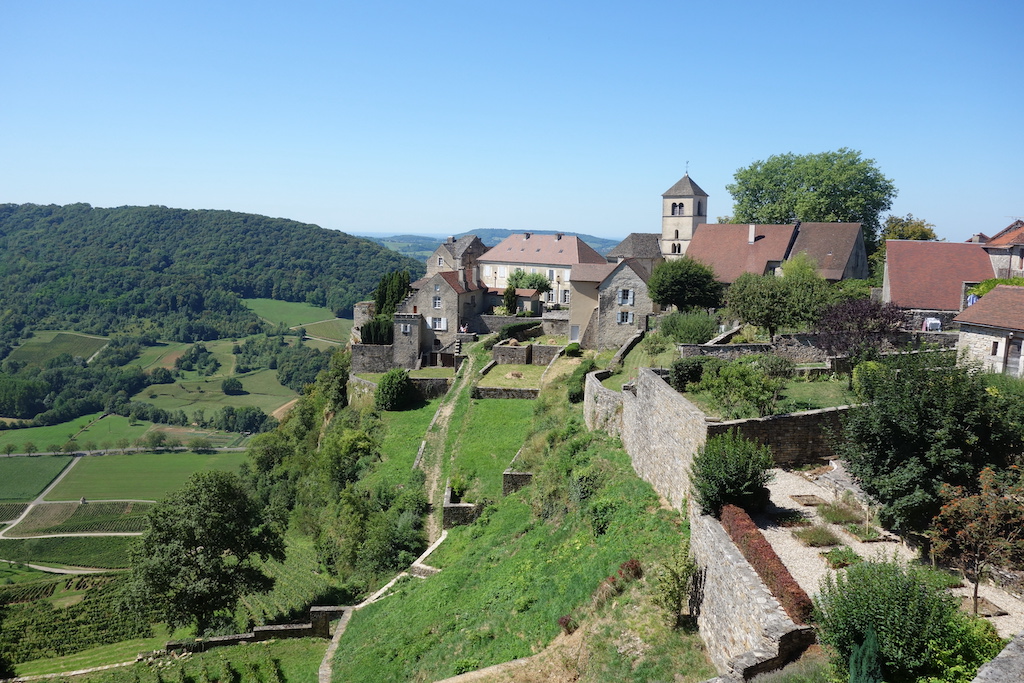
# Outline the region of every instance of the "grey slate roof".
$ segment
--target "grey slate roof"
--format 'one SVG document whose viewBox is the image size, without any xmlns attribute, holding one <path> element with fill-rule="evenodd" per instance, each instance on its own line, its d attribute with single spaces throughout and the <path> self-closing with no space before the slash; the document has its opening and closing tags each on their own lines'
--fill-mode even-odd
<svg viewBox="0 0 1024 683">
<path fill-rule="evenodd" d="M 607 253 L 605 257 L 614 258 L 641 258 L 650 259 L 662 257 L 660 243 L 660 235 L 653 233 L 632 233 Z"/>
<path fill-rule="evenodd" d="M 687 174 L 661 196 L 666 197 L 693 196 L 699 196 L 708 197 L 707 193 L 703 191 L 700 187 L 689 178 Z"/>
</svg>

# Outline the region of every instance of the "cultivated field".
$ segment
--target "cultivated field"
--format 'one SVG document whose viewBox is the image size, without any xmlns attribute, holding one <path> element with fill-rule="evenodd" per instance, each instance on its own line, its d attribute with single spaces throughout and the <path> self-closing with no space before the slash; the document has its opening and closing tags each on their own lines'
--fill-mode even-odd
<svg viewBox="0 0 1024 683">
<path fill-rule="evenodd" d="M 181 342 L 161 342 L 154 346 L 142 348 L 139 357 L 129 363 L 131 365 L 137 365 L 146 370 L 162 367 L 173 370 L 175 360 L 187 350 L 190 344 Z"/>
<path fill-rule="evenodd" d="M 64 468 L 70 460 L 70 456 L 49 456 L 0 458 L 0 501 L 15 502 L 24 502 L 31 501 L 43 491 Z"/>
<path fill-rule="evenodd" d="M 109 455 L 83 458 L 48 496 L 46 500 L 59 501 L 73 501 L 84 497 L 89 500 L 123 499 L 158 500 L 170 492 L 180 488 L 194 472 L 205 470 L 217 470 L 236 471 L 246 457 L 243 452 L 231 452 L 202 455 L 189 452 L 173 452 L 169 453 L 137 453 Z"/>
<path fill-rule="evenodd" d="M 147 527 L 146 514 L 153 505 L 149 503 L 131 502 L 91 502 L 83 504 L 79 502 L 36 505 L 24 520 L 7 533 L 12 537 L 26 537 L 35 535 L 54 534 L 111 533 L 143 532 Z"/>
<path fill-rule="evenodd" d="M 129 549 L 138 538 L 130 536 L 69 536 L 65 537 L 22 539 L 0 539 L 0 558 L 13 561 L 28 563 L 42 563 L 53 566 L 91 567 L 116 569 L 128 566 Z"/>
<path fill-rule="evenodd" d="M 246 299 L 242 302 L 261 318 L 273 324 L 284 323 L 288 328 L 313 322 L 331 319 L 335 317 L 331 310 L 304 303 L 257 298 L 258 299 Z"/>
<path fill-rule="evenodd" d="M 350 336 L 351 330 L 353 326 L 353 320 L 349 318 L 335 318 L 310 324 L 304 324 L 307 335 L 320 338 L 342 342 L 347 342 Z"/>
<path fill-rule="evenodd" d="M 209 439 L 214 446 L 237 446 L 241 435 L 166 425 L 155 425 L 149 422 L 137 421 L 134 425 L 127 417 L 95 413 L 57 425 L 0 431 L 0 452 L 8 444 L 13 444 L 15 453 L 51 453 L 65 445 L 71 438 L 75 438 L 79 451 L 90 445 L 93 450 L 114 450 L 120 448 L 119 443 L 125 440 L 131 444 L 151 430 L 163 431 L 170 437 L 177 437 L 184 443 L 194 436 L 201 436 Z"/>
<path fill-rule="evenodd" d="M 51 331 L 39 331 L 17 348 L 11 352 L 8 358 L 32 365 L 41 365 L 47 361 L 58 356 L 63 353 L 67 353 L 74 357 L 89 358 L 106 345 L 108 338 L 89 336 L 73 332 Z"/>
</svg>

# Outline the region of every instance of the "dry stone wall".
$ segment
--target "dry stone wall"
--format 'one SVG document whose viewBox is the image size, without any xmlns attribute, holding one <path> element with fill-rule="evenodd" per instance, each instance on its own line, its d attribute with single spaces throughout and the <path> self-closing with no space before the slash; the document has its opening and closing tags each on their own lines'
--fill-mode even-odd
<svg viewBox="0 0 1024 683">
<path fill-rule="evenodd" d="M 601 429 L 614 436 L 619 436 L 621 430 L 623 403 L 622 392 L 609 389 L 602 385 L 601 381 L 611 375 L 611 371 L 601 371 L 588 374 L 585 379 L 584 418 L 586 426 L 591 431 Z"/>
<path fill-rule="evenodd" d="M 849 410 L 849 405 L 798 413 L 735 421 L 711 422 L 707 424 L 708 436 L 714 436 L 734 429 L 748 439 L 770 446 L 775 464 L 785 467 L 798 467 L 804 465 L 823 465 L 836 456 L 830 442 L 830 434 L 838 430 L 841 416 Z"/>
<path fill-rule="evenodd" d="M 393 366 L 393 349 L 391 345 L 352 344 L 351 374 L 385 372 Z"/>
</svg>

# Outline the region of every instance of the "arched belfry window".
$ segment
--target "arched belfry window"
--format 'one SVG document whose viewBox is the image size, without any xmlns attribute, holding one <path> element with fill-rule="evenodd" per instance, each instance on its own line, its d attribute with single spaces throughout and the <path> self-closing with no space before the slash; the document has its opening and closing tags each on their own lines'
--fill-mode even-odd
<svg viewBox="0 0 1024 683">
<path fill-rule="evenodd" d="M 698 199 L 697 206 L 697 210 L 695 215 L 703 215 L 702 204 L 703 203 L 699 200 Z"/>
<path fill-rule="evenodd" d="M 677 206 L 679 206 L 675 203 L 672 203 L 671 208 L 671 215 L 673 216 L 677 215 Z"/>
<path fill-rule="evenodd" d="M 674 232 L 674 239 L 679 239 L 679 232 L 680 231 L 676 230 Z"/>
</svg>

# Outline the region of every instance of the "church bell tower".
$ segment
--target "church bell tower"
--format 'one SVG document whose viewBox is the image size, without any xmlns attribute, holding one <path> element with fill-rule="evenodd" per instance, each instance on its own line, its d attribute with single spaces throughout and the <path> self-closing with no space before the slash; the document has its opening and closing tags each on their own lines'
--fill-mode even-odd
<svg viewBox="0 0 1024 683">
<path fill-rule="evenodd" d="M 695 183 L 690 179 L 688 173 L 663 195 L 663 211 L 661 245 L 662 256 L 669 260 L 679 258 L 684 254 L 697 226 L 702 223 L 707 223 L 707 194 Z"/>
</svg>

